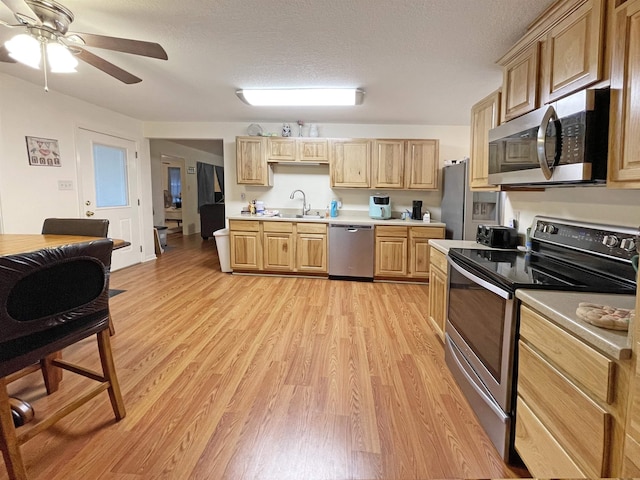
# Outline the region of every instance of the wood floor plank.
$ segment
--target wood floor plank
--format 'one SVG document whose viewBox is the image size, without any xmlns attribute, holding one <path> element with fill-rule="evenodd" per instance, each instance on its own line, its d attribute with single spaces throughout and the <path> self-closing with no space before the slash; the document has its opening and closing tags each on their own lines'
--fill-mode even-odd
<svg viewBox="0 0 640 480">
<path fill-rule="evenodd" d="M 525 470 L 503 464 L 444 364 L 443 345 L 427 321 L 428 289 L 426 285 L 332 281 L 315 278 L 265 277 L 221 273 L 214 241 L 171 234 L 167 251 L 156 260 L 111 273 L 111 287 L 126 291 L 109 300 L 117 332 L 111 339 L 115 362 L 128 417 L 116 423 L 105 393 L 22 447 L 27 470 L 33 480 L 71 480 L 93 478 L 120 480 L 174 479 L 273 480 L 484 478 L 513 478 L 528 475 Z M 32 400 L 37 414 L 53 407 L 60 398 L 44 396 L 40 374 L 33 373 L 11 384 L 10 391 Z M 100 368 L 93 338 L 65 350 L 64 357 L 94 369 Z M 84 385 L 71 374 L 66 372 L 60 390 L 76 392 Z M 4 466 L 0 463 L 0 480 L 8 478 Z"/>
</svg>

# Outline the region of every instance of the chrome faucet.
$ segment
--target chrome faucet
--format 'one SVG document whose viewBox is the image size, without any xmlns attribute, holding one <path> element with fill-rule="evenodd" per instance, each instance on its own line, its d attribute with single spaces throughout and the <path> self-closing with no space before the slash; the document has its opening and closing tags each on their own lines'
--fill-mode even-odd
<svg viewBox="0 0 640 480">
<path fill-rule="evenodd" d="M 305 193 L 301 190 L 297 189 L 292 192 L 290 196 L 290 199 L 294 199 L 295 194 L 296 192 L 300 192 L 302 194 L 303 198 L 302 214 L 303 216 L 309 212 L 311 207 L 311 204 L 307 205 L 306 202 L 306 197 Z"/>
</svg>

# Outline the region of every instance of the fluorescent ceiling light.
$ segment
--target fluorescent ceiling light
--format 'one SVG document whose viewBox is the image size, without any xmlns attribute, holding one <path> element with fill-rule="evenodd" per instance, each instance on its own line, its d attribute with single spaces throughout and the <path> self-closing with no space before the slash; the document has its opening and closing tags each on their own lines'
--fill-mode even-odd
<svg viewBox="0 0 640 480">
<path fill-rule="evenodd" d="M 359 105 L 363 102 L 364 91 L 360 89 L 350 88 L 326 89 L 315 89 L 309 88 L 307 89 L 248 89 L 238 90 L 236 93 L 241 100 L 250 105 L 259 106 L 342 106 Z"/>
</svg>

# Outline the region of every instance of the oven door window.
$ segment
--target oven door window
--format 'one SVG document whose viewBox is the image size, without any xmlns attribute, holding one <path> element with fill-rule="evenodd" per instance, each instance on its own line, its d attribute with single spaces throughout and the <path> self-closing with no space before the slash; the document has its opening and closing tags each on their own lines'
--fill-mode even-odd
<svg viewBox="0 0 640 480">
<path fill-rule="evenodd" d="M 503 342 L 507 304 L 507 300 L 465 277 L 453 268 L 451 267 L 449 279 L 449 296 L 448 319 L 497 382 L 501 382 Z"/>
</svg>

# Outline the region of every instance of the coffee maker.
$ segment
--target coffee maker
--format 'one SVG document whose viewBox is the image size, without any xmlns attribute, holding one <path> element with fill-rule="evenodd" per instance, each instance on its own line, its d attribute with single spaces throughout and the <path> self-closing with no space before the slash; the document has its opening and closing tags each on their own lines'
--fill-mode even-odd
<svg viewBox="0 0 640 480">
<path fill-rule="evenodd" d="M 412 212 L 411 219 L 418 220 L 422 220 L 422 204 L 423 202 L 419 200 L 414 200 L 413 203 L 413 207 Z"/>
</svg>

